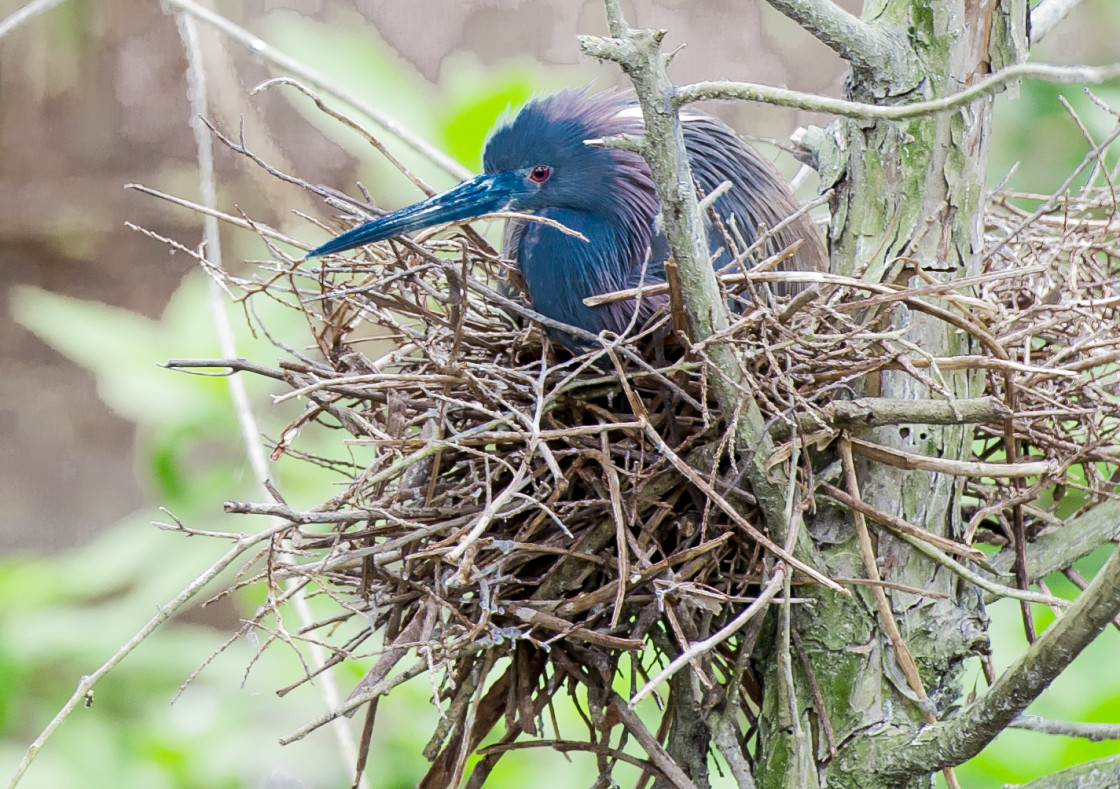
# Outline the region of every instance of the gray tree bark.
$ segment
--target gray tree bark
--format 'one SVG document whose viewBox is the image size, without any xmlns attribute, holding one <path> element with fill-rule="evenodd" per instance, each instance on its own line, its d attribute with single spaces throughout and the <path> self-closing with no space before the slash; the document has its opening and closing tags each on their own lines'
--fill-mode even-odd
<svg viewBox="0 0 1120 789">
<path fill-rule="evenodd" d="M 886 591 L 901 632 L 917 664 L 928 699 L 921 699 L 907 681 L 877 615 L 871 588 L 862 587 L 850 598 L 822 590 L 816 606 L 797 607 L 793 616 L 812 667 L 840 753 L 830 759 L 805 672 L 793 671 L 803 743 L 795 743 L 791 727 L 781 725 L 781 688 L 773 652 L 759 662 L 771 667 L 766 677 L 765 728 L 760 737 L 760 787 L 806 786 L 791 776 L 810 775 L 832 787 L 929 787 L 929 774 L 887 778 L 875 773 L 884 742 L 897 747 L 899 733 L 915 733 L 927 723 L 925 712 L 939 719 L 959 704 L 962 693 L 958 680 L 965 660 L 987 647 L 984 614 L 976 591 L 899 540 L 885 534 L 878 539 L 877 552 L 883 579 L 948 594 L 947 600 L 933 600 L 898 591 Z M 836 172 L 830 234 L 833 271 L 874 281 L 907 282 L 917 266 L 939 281 L 978 274 L 981 261 L 988 133 L 993 100 L 986 96 L 955 112 L 903 121 L 837 120 L 819 140 L 829 143 L 818 151 L 823 172 Z M 943 97 L 1025 57 L 1027 6 L 1022 0 L 992 2 L 889 0 L 865 4 L 862 22 L 902 47 L 907 57 L 889 56 L 852 72 L 847 98 L 872 104 L 897 104 Z M 961 536 L 961 478 L 860 463 L 859 486 L 866 503 L 948 538 Z M 850 512 L 834 507 L 821 509 L 808 526 L 827 569 L 834 576 L 859 577 L 864 571 Z M 873 442 L 918 454 L 957 459 L 968 456 L 973 431 L 966 425 L 930 425 L 917 428 L 880 427 L 868 431 Z M 913 312 L 906 337 L 933 356 L 969 354 L 966 336 L 943 322 Z M 908 374 L 886 372 L 871 395 L 903 399 L 926 399 L 932 394 Z M 944 381 L 955 398 L 976 397 L 981 381 L 967 372 L 944 373 Z M 798 755 L 825 766 L 818 771 L 812 763 L 791 769 Z"/>
</svg>

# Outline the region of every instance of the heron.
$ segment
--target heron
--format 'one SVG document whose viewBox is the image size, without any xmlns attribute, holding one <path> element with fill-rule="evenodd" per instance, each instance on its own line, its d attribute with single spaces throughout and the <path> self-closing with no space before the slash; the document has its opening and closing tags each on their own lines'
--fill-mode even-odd
<svg viewBox="0 0 1120 789">
<path fill-rule="evenodd" d="M 444 192 L 351 229 L 307 253 L 309 258 L 344 251 L 439 224 L 456 223 L 507 210 L 547 219 L 582 235 L 582 239 L 547 223 L 518 218 L 507 221 L 502 253 L 518 267 L 533 308 L 547 318 L 597 334 L 605 330 L 621 335 L 631 324 L 641 326 L 669 301 L 666 293 L 588 307 L 588 297 L 664 282 L 670 251 L 662 226 L 659 202 L 647 162 L 637 153 L 600 144 L 605 137 L 643 134 L 642 112 L 633 94 L 615 91 L 591 93 L 586 89 L 569 89 L 529 100 L 520 110 L 499 120 L 483 145 L 483 173 Z M 729 242 L 733 227 L 746 245 L 755 243 L 761 228 L 772 228 L 796 213 L 799 206 L 790 186 L 774 165 L 716 117 L 689 109 L 682 113 L 683 136 L 693 176 L 701 195 L 721 190 L 705 217 L 713 264 L 719 270 L 735 261 Z M 807 214 L 801 214 L 771 236 L 763 251 L 772 255 L 801 240 L 801 247 L 781 265 L 785 269 L 817 271 L 825 269 L 826 251 Z"/>
</svg>

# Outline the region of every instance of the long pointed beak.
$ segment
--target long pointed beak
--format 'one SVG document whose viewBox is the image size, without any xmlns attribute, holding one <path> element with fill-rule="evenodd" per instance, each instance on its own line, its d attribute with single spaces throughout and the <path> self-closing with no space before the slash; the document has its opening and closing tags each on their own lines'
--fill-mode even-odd
<svg viewBox="0 0 1120 789">
<path fill-rule="evenodd" d="M 524 187 L 518 188 L 522 179 L 515 172 L 485 174 L 461 183 L 447 191 L 352 229 L 312 250 L 307 254 L 308 258 L 349 250 L 360 246 L 436 225 L 466 220 L 506 209 Z"/>
</svg>

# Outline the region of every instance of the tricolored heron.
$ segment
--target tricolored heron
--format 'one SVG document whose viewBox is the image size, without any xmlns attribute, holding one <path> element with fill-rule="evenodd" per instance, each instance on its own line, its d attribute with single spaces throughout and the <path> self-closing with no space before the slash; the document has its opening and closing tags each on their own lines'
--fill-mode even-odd
<svg viewBox="0 0 1120 789">
<path fill-rule="evenodd" d="M 585 236 L 585 241 L 540 222 L 512 219 L 506 227 L 504 254 L 518 265 L 535 309 L 549 318 L 596 333 L 606 329 L 620 334 L 632 321 L 635 303 L 627 300 L 590 308 L 584 298 L 664 280 L 669 247 L 660 228 L 659 204 L 647 164 L 637 153 L 587 143 L 620 134 L 641 135 L 641 111 L 632 95 L 610 91 L 594 94 L 571 89 L 532 100 L 491 132 L 483 151 L 484 173 L 449 190 L 355 228 L 310 251 L 308 258 L 338 252 L 438 224 L 457 222 L 500 211 L 516 211 L 551 219 Z M 727 181 L 731 186 L 713 201 L 712 209 L 724 227 L 708 226 L 714 265 L 721 267 L 731 262 L 725 235 L 734 224 L 745 243 L 753 244 L 760 226 L 773 228 L 798 208 L 788 184 L 773 165 L 717 118 L 690 110 L 682 114 L 685 141 L 694 178 L 701 193 L 710 194 Z M 824 270 L 824 248 L 807 215 L 801 215 L 768 241 L 765 254 L 773 254 L 804 238 L 804 244 L 783 266 L 796 270 Z M 668 300 L 664 295 L 639 299 L 639 326 Z"/>
</svg>

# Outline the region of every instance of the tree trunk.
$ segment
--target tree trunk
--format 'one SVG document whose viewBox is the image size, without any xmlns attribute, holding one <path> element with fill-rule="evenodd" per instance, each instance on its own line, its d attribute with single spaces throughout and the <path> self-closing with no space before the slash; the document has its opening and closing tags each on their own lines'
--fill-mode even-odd
<svg viewBox="0 0 1120 789">
<path fill-rule="evenodd" d="M 793 668 L 802 742 L 797 742 L 785 710 L 776 641 L 759 658 L 765 672 L 764 728 L 759 741 L 759 787 L 819 786 L 899 789 L 899 782 L 874 775 L 882 735 L 915 732 L 926 723 L 922 705 L 939 720 L 962 696 L 959 678 L 965 660 L 986 648 L 985 615 L 976 591 L 893 537 L 882 535 L 876 549 L 882 579 L 950 595 L 938 600 L 887 590 L 901 633 L 917 664 L 929 701 L 920 701 L 908 683 L 878 617 L 871 587 L 857 587 L 849 598 L 822 589 L 816 605 L 794 607 L 793 629 L 798 632 L 823 700 L 839 754 L 832 759 L 814 705 L 810 680 L 795 658 Z M 873 281 L 904 283 L 913 279 L 915 266 L 936 282 L 977 274 L 981 263 L 988 132 L 993 100 L 984 97 L 955 112 L 902 121 L 837 120 L 817 141 L 821 173 L 836 172 L 830 235 L 833 271 Z M 854 69 L 848 84 L 848 99 L 887 106 L 947 96 L 1025 56 L 1027 7 L 1025 0 L 889 0 L 864 5 L 864 20 L 905 45 L 911 56 L 877 70 Z M 928 472 L 857 463 L 860 490 L 864 501 L 932 532 L 955 538 L 961 536 L 961 479 Z M 865 575 L 851 512 L 823 507 L 807 522 L 829 574 L 840 578 Z M 953 459 L 968 457 L 973 432 L 966 425 L 874 428 L 868 436 L 877 443 L 918 454 Z M 940 320 L 911 311 L 905 338 L 931 356 L 969 354 L 968 336 Z M 934 395 L 910 374 L 885 373 L 862 393 L 893 398 L 927 398 Z M 929 371 L 956 399 L 977 395 L 983 383 L 974 373 Z M 930 786 L 930 776 L 917 776 L 905 786 Z M 901 328 L 897 320 L 882 330 Z"/>
</svg>

